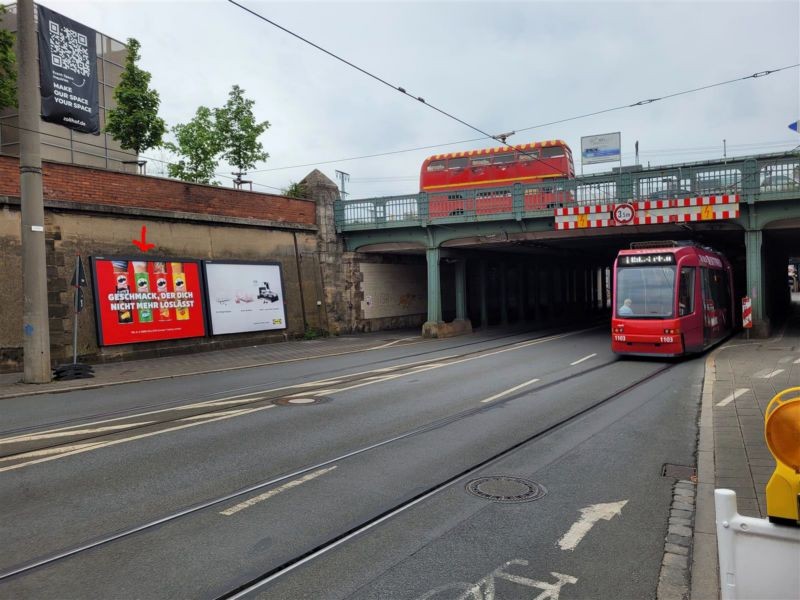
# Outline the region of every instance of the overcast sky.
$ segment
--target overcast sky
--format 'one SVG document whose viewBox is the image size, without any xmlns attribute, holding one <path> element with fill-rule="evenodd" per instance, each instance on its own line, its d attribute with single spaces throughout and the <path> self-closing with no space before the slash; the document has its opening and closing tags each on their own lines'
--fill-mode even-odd
<svg viewBox="0 0 800 600">
<path fill-rule="evenodd" d="M 249 8 L 381 78 L 487 132 L 496 134 L 613 108 L 800 63 L 800 3 L 794 1 L 622 2 L 404 2 L 278 2 L 237 0 Z M 249 175 L 259 191 L 274 191 L 302 178 L 315 166 L 287 167 L 312 163 L 333 180 L 337 169 L 351 174 L 347 189 L 350 199 L 417 192 L 420 164 L 430 154 L 496 146 L 493 140 L 472 141 L 481 135 L 355 70 L 226 1 L 119 1 L 41 0 L 45 6 L 119 40 L 136 37 L 142 45 L 140 66 L 153 74 L 152 85 L 161 94 L 161 115 L 170 126 L 190 120 L 199 105 L 222 106 L 233 83 L 240 85 L 255 102 L 256 117 L 272 124 L 261 140 L 271 157 Z M 657 165 L 722 157 L 725 139 L 728 156 L 791 150 L 800 145 L 800 136 L 787 126 L 800 117 L 800 68 L 609 113 L 527 130 L 508 139 L 515 143 L 563 138 L 575 151 L 578 173 L 581 136 L 621 131 L 624 164 L 634 163 L 634 142 L 640 141 L 640 163 Z M 436 145 L 442 146 L 356 161 L 342 159 Z M 609 169 L 613 164 L 586 166 L 585 174 Z M 233 169 L 221 164 L 218 171 L 226 175 Z M 163 153 L 151 149 L 146 155 L 159 158 Z"/>
</svg>

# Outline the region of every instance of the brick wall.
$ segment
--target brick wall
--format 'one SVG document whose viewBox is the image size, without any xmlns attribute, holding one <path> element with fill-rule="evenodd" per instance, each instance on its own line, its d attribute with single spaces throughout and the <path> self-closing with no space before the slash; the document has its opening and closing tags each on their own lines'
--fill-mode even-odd
<svg viewBox="0 0 800 600">
<path fill-rule="evenodd" d="M 161 210 L 306 224 L 316 224 L 316 207 L 313 201 L 288 198 L 282 196 L 188 183 L 168 179 L 121 173 L 66 164 L 46 162 L 43 166 L 43 191 L 45 200 L 67 200 L 80 203 L 155 209 Z M 19 197 L 19 158 L 0 155 L 0 196 Z"/>
</svg>

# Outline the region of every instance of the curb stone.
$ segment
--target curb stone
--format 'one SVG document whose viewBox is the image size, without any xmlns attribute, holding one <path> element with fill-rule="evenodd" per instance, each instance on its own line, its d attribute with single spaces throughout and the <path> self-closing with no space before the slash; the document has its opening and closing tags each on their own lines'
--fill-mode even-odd
<svg viewBox="0 0 800 600">
<path fill-rule="evenodd" d="M 676 482 L 673 488 L 673 497 L 668 528 L 668 533 L 666 537 L 656 596 L 658 600 L 687 600 L 689 593 L 691 551 L 693 532 L 694 510 L 694 482 L 683 480 Z"/>
</svg>

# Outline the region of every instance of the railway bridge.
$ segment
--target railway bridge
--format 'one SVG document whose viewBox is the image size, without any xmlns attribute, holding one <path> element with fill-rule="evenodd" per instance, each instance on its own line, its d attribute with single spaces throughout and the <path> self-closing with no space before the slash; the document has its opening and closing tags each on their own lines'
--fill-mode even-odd
<svg viewBox="0 0 800 600">
<path fill-rule="evenodd" d="M 726 254 L 734 265 L 737 296 L 752 298 L 754 335 L 766 335 L 784 316 L 791 300 L 787 284 L 787 265 L 800 263 L 800 151 L 654 167 L 624 167 L 595 175 L 486 189 L 463 190 L 441 197 L 427 193 L 337 201 L 334 208 L 336 230 L 354 261 L 356 287 L 350 303 L 360 310 L 362 329 L 384 329 L 403 316 L 419 315 L 425 336 L 447 336 L 490 325 L 524 321 L 550 323 L 588 315 L 602 315 L 610 310 L 610 272 L 616 252 L 634 241 L 691 240 L 710 246 Z M 428 208 L 446 204 L 448 213 Z M 546 204 L 529 201 L 533 198 L 547 198 Z"/>
</svg>

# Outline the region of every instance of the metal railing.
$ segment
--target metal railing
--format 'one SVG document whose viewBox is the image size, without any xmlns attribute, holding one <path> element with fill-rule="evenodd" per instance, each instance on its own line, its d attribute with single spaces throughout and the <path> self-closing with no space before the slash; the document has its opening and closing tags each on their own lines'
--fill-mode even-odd
<svg viewBox="0 0 800 600">
<path fill-rule="evenodd" d="M 722 161 L 712 161 L 652 168 L 628 167 L 608 173 L 528 184 L 516 184 L 493 188 L 486 188 L 337 201 L 335 205 L 336 228 L 339 232 L 372 229 L 483 221 L 552 217 L 554 208 L 560 207 L 618 203 L 642 200 L 658 200 L 702 196 L 739 194 L 742 202 L 800 198 L 800 152 L 795 151 Z"/>
</svg>

